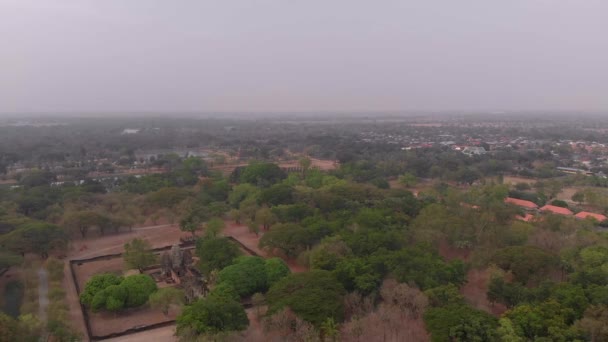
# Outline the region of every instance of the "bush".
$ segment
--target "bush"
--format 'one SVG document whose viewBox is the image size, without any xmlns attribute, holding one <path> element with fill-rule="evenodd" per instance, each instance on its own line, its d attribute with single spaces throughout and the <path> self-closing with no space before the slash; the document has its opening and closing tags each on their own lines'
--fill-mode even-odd
<svg viewBox="0 0 608 342">
<path fill-rule="evenodd" d="M 126 277 L 120 285 L 126 292 L 127 296 L 125 302 L 125 307 L 136 307 L 145 304 L 152 293 L 157 290 L 157 286 L 154 280 L 150 276 L 143 274 L 139 274 Z"/>
<path fill-rule="evenodd" d="M 118 311 L 124 308 L 140 306 L 147 302 L 149 297 L 157 288 L 155 281 L 150 276 L 143 274 L 134 275 L 124 278 L 111 274 L 94 275 L 85 286 L 85 290 L 80 297 L 81 302 L 95 311 L 103 310 L 114 311 Z"/>
<path fill-rule="evenodd" d="M 556 199 L 552 201 L 551 204 L 552 205 L 565 208 L 568 208 L 568 204 L 565 201 Z"/>
<path fill-rule="evenodd" d="M 98 293 L 102 291 L 106 288 L 112 285 L 119 285 L 122 281 L 122 277 L 113 274 L 107 273 L 105 274 L 95 275 L 88 280 L 83 291 L 80 295 L 80 302 L 87 306 L 92 306 L 93 299 L 96 295 Z"/>
<path fill-rule="evenodd" d="M 218 277 L 218 284 L 226 283 L 235 289 L 236 293 L 242 297 L 250 295 L 254 293 L 267 290 L 267 280 L 264 260 L 259 257 L 240 257 L 235 264 L 228 266 L 219 272 Z"/>
<path fill-rule="evenodd" d="M 245 312 L 240 303 L 233 300 L 211 296 L 204 299 L 200 299 L 191 305 L 185 307 L 182 313 L 176 318 L 177 328 L 177 334 L 181 336 L 190 333 L 194 335 L 207 334 L 215 334 L 224 332 L 245 330 L 250 323 Z"/>
<path fill-rule="evenodd" d="M 240 254 L 238 247 L 227 238 L 219 237 L 205 237 L 197 240 L 196 245 L 196 254 L 200 257 L 199 267 L 203 273 L 208 274 L 214 270 L 220 270 L 232 264 L 234 261 Z"/>
<path fill-rule="evenodd" d="M 267 287 L 271 287 L 275 283 L 284 277 L 291 273 L 289 268 L 283 260 L 279 258 L 271 258 L 265 260 L 265 270 L 267 282 Z"/>
<path fill-rule="evenodd" d="M 49 273 L 49 277 L 51 281 L 60 282 L 63 280 L 64 274 L 64 262 L 56 259 L 54 258 L 49 258 L 46 263 L 46 267 Z"/>
</svg>

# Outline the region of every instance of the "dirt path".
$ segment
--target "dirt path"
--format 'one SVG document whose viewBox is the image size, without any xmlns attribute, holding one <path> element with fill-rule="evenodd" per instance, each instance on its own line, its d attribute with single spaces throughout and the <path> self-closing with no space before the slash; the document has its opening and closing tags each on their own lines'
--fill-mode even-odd
<svg viewBox="0 0 608 342">
<path fill-rule="evenodd" d="M 48 272 L 44 266 L 45 265 L 41 265 L 37 272 L 38 276 L 38 287 L 39 297 L 38 301 L 39 305 L 39 313 L 38 317 L 44 328 L 40 340 L 43 341 L 47 341 L 49 337 L 49 334 L 46 327 L 47 323 L 47 312 L 49 303 L 48 294 L 49 285 L 48 278 Z"/>
<path fill-rule="evenodd" d="M 75 251 L 70 255 L 70 259 L 81 259 L 95 256 L 123 252 L 124 244 L 134 238 L 139 238 L 147 240 L 151 243 L 153 247 L 166 246 L 169 239 L 171 244 L 179 240 L 179 236 L 181 236 L 181 232 L 176 225 L 168 224 L 161 225 L 149 226 L 137 228 L 133 228 L 131 232 L 79 240 L 74 240 Z"/>
<path fill-rule="evenodd" d="M 39 293 L 39 317 L 40 321 L 46 324 L 47 318 L 47 310 L 49 302 L 48 295 L 48 272 L 42 265 L 38 270 L 37 275 L 38 273 L 39 285 L 38 291 Z"/>
<path fill-rule="evenodd" d="M 103 340 L 103 341 L 122 342 L 151 342 L 155 341 L 162 342 L 171 342 L 178 341 L 178 337 L 174 336 L 175 330 L 175 326 L 171 324 L 171 326 L 155 329 L 137 333 L 131 334 L 125 336 Z"/>
</svg>

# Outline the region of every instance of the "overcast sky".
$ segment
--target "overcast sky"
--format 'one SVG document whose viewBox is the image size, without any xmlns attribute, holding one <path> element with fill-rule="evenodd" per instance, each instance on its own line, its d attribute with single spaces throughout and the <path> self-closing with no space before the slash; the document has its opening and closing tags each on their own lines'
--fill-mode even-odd
<svg viewBox="0 0 608 342">
<path fill-rule="evenodd" d="M 435 110 L 608 110 L 608 0 L 602 0 L 286 0 L 182 0 L 0 0 L 0 112 L 157 111 L 338 111 Z"/>
</svg>

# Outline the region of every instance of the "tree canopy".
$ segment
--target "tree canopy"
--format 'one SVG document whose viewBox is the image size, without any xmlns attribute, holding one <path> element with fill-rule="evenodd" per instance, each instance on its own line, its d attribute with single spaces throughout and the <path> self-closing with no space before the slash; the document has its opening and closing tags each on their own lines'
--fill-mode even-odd
<svg viewBox="0 0 608 342">
<path fill-rule="evenodd" d="M 314 270 L 309 272 L 292 274 L 280 280 L 271 287 L 266 296 L 269 306 L 269 313 L 275 312 L 287 306 L 303 319 L 318 326 L 324 322 L 327 318 L 332 318 L 337 322 L 342 321 L 344 312 L 342 296 L 346 293 L 343 287 L 331 272 L 322 270 Z"/>
</svg>

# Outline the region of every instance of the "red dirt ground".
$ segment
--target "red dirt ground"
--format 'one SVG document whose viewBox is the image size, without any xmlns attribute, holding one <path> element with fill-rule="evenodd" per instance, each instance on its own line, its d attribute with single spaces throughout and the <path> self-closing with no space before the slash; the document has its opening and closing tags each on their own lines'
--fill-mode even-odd
<svg viewBox="0 0 608 342">
<path fill-rule="evenodd" d="M 472 269 L 467 274 L 467 282 L 460 290 L 461 294 L 465 296 L 466 300 L 474 307 L 489 313 L 497 317 L 504 313 L 507 309 L 504 305 L 497 303 L 494 304 L 490 303 L 486 296 L 490 274 L 487 270 L 482 270 Z"/>
<path fill-rule="evenodd" d="M 124 336 L 105 340 L 103 341 L 110 342 L 163 342 L 174 342 L 178 341 L 178 337 L 174 336 L 175 330 L 175 326 L 171 325 L 166 327 L 155 329 L 137 333 L 131 334 Z"/>
<path fill-rule="evenodd" d="M 154 310 L 144 305 L 143 307 L 122 312 L 116 314 L 104 312 L 96 313 L 91 313 L 89 310 L 89 317 L 92 333 L 93 335 L 100 336 L 116 332 L 120 332 L 141 325 L 146 325 L 159 323 L 174 320 L 177 314 L 174 310 L 171 310 L 168 317 L 164 316 L 160 310 Z"/>
<path fill-rule="evenodd" d="M 461 249 L 450 246 L 448 242 L 442 239 L 439 243 L 439 247 L 438 249 L 440 256 L 449 261 L 457 259 L 464 261 L 468 261 L 470 255 L 470 251 L 466 249 Z"/>
<path fill-rule="evenodd" d="M 498 317 L 507 310 L 504 305 L 497 303 L 494 304 L 490 303 L 486 296 L 490 275 L 487 270 L 472 269 L 467 274 L 467 283 L 461 287 L 460 292 L 472 306 L 480 310 L 482 310 Z M 442 240 L 439 245 L 439 254 L 448 261 L 456 259 L 468 261 L 470 254 L 469 250 L 455 248 L 449 245 L 447 241 Z"/>
</svg>

